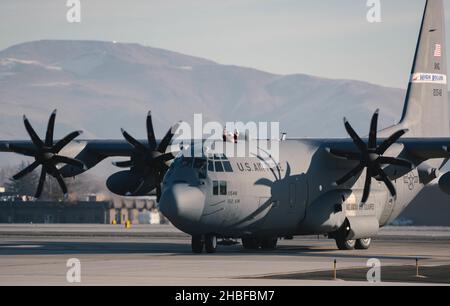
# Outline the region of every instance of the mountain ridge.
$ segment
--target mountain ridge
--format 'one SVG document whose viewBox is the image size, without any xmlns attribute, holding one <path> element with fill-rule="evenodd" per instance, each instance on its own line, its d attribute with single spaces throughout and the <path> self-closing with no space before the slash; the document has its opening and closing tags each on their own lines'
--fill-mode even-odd
<svg viewBox="0 0 450 306">
<path fill-rule="evenodd" d="M 70 130 L 85 129 L 85 138 L 121 138 L 120 127 L 126 128 L 138 137 L 145 137 L 145 115 L 149 109 L 153 111 L 157 135 L 162 135 L 172 123 L 181 120 L 192 122 L 193 113 L 203 113 L 204 121 L 213 120 L 223 123 L 229 121 L 280 121 L 282 131 L 296 137 L 335 137 L 346 136 L 341 119 L 346 116 L 361 133 L 367 132 L 371 114 L 377 108 L 381 108 L 380 127 L 394 124 L 400 119 L 405 92 L 401 89 L 381 86 L 361 81 L 324 78 L 305 74 L 279 75 L 251 68 L 229 65 L 223 65 L 213 61 L 158 48 L 154 48 L 132 43 L 118 43 L 89 40 L 40 40 L 15 45 L 0 51 L 0 106 L 3 110 L 0 119 L 0 138 L 27 139 L 20 116 L 25 113 L 43 131 L 49 114 L 55 108 L 59 109 L 57 134 L 61 135 Z"/>
</svg>

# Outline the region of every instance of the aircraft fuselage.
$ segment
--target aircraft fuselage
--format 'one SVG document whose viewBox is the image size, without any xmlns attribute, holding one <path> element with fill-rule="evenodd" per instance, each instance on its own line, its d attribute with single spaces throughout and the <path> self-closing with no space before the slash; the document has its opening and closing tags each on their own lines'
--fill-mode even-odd
<svg viewBox="0 0 450 306">
<path fill-rule="evenodd" d="M 320 141 L 309 139 L 298 140 L 274 141 L 274 145 L 279 145 L 280 158 L 278 163 L 270 165 L 261 155 L 246 157 L 229 157 L 218 154 L 203 158 L 205 170 L 197 167 L 202 163 L 201 158 L 178 157 L 164 179 L 163 196 L 160 206 L 161 210 L 171 222 L 181 230 L 192 235 L 197 234 L 213 234 L 224 237 L 267 236 L 278 237 L 307 234 L 326 234 L 338 230 L 348 216 L 372 216 L 383 226 L 394 220 L 423 187 L 419 180 L 418 170 L 412 170 L 392 181 L 398 191 L 396 197 L 391 196 L 383 183 L 373 180 L 369 200 L 364 205 L 360 203 L 364 180 L 362 175 L 342 186 L 333 186 L 333 182 L 347 170 L 339 160 L 330 156 Z"/>
</svg>

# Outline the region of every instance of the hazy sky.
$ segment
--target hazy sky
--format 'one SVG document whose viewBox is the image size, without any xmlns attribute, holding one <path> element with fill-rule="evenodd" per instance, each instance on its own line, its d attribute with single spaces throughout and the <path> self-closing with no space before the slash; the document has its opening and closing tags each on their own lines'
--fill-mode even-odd
<svg viewBox="0 0 450 306">
<path fill-rule="evenodd" d="M 220 63 L 251 67 L 279 74 L 304 73 L 333 78 L 345 78 L 362 80 L 389 86 L 406 87 L 425 0 L 381 0 L 382 10 L 382 23 L 369 24 L 366 19 L 368 8 L 365 0 L 225 0 L 130 0 L 81 0 L 82 23 L 72 25 L 66 21 L 66 0 L 0 0 L 0 49 L 22 42 L 41 39 L 87 39 L 138 43 L 210 59 Z"/>
</svg>

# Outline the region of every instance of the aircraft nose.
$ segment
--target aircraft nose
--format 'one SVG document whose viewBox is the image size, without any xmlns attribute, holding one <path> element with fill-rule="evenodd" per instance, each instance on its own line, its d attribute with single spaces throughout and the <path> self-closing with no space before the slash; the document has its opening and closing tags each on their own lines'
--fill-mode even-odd
<svg viewBox="0 0 450 306">
<path fill-rule="evenodd" d="M 183 183 L 179 183 L 167 188 L 163 193 L 159 205 L 160 211 L 176 226 L 188 226 L 200 220 L 204 209 L 205 197 L 204 193 L 199 188 Z"/>
</svg>

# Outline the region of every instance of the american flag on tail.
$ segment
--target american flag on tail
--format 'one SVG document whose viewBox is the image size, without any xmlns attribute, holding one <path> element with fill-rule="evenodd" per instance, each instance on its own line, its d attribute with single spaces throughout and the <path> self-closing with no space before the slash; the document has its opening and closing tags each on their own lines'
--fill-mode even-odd
<svg viewBox="0 0 450 306">
<path fill-rule="evenodd" d="M 441 57 L 442 53 L 442 51 L 441 44 L 436 44 L 435 47 L 434 56 L 437 57 Z"/>
</svg>

